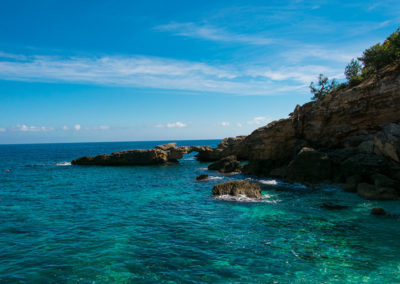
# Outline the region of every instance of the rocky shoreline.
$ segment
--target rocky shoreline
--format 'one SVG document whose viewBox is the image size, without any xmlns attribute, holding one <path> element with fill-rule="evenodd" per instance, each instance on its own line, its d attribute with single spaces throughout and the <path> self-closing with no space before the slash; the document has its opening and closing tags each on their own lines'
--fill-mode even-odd
<svg viewBox="0 0 400 284">
<path fill-rule="evenodd" d="M 341 184 L 344 191 L 357 193 L 364 198 L 372 200 L 397 200 L 400 194 L 400 65 L 390 67 L 356 87 L 344 89 L 331 94 L 320 100 L 297 106 L 289 118 L 278 120 L 256 130 L 248 136 L 241 136 L 223 139 L 218 147 L 178 146 L 174 143 L 158 146 L 153 149 L 124 151 L 92 157 L 84 157 L 71 161 L 75 165 L 149 165 L 175 163 L 187 153 L 197 152 L 197 160 L 205 162 L 214 162 L 209 166 L 209 170 L 217 170 L 223 173 L 240 171 L 249 175 L 274 177 L 293 182 L 299 182 L 307 185 L 321 183 Z M 239 161 L 247 161 L 248 165 L 242 166 Z"/>
</svg>

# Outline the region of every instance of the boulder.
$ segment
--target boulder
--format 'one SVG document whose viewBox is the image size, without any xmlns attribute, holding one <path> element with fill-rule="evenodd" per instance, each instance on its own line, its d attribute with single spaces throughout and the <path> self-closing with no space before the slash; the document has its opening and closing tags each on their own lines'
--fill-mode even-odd
<svg viewBox="0 0 400 284">
<path fill-rule="evenodd" d="M 206 174 L 202 174 L 196 177 L 197 182 L 198 181 L 204 181 L 208 180 L 208 175 Z"/>
<path fill-rule="evenodd" d="M 374 173 L 376 174 L 372 175 L 372 179 L 374 180 L 374 184 L 376 188 L 389 187 L 393 188 L 397 188 L 399 183 L 396 181 L 384 175 L 379 173 Z"/>
<path fill-rule="evenodd" d="M 304 147 L 298 154 L 289 164 L 287 168 L 287 178 L 291 181 L 312 183 L 326 181 L 331 179 L 332 171 L 331 162 L 327 154 L 314 150 L 315 149 Z"/>
<path fill-rule="evenodd" d="M 225 157 L 218 161 L 213 163 L 208 166 L 208 170 L 216 170 L 222 173 L 227 173 L 240 171 L 242 167 L 240 163 L 236 158 L 237 157 L 232 155 L 232 156 Z"/>
<path fill-rule="evenodd" d="M 167 151 L 171 149 L 171 148 L 175 148 L 177 147 L 176 144 L 178 143 L 172 142 L 174 143 L 170 143 L 156 146 L 155 149 L 159 149 L 165 151 Z"/>
<path fill-rule="evenodd" d="M 361 153 L 365 153 L 370 154 L 374 153 L 374 141 L 365 141 L 358 145 L 358 149 Z"/>
<path fill-rule="evenodd" d="M 357 192 L 357 186 L 361 179 L 360 176 L 356 175 L 352 175 L 354 176 L 351 176 L 346 179 L 346 183 L 342 186 L 342 190 L 346 192 L 350 192 L 355 193 Z"/>
<path fill-rule="evenodd" d="M 346 209 L 349 207 L 345 205 L 344 205 L 328 203 L 325 203 L 320 206 L 320 207 L 324 209 L 331 210 L 337 210 Z"/>
<path fill-rule="evenodd" d="M 269 174 L 269 176 L 273 177 L 282 178 L 286 177 L 287 170 L 287 166 L 281 166 L 283 167 L 276 168 L 271 170 Z"/>
<path fill-rule="evenodd" d="M 399 196 L 396 190 L 392 188 L 377 188 L 373 185 L 366 183 L 359 183 L 357 187 L 357 193 L 364 198 L 370 200 L 396 200 L 400 197 Z"/>
<path fill-rule="evenodd" d="M 373 208 L 371 211 L 371 215 L 376 215 L 380 216 L 387 215 L 386 211 L 382 208 Z"/>
<path fill-rule="evenodd" d="M 400 162 L 400 124 L 391 123 L 383 127 L 383 130 L 377 133 L 374 138 L 374 150 L 376 154 L 385 156 L 393 160 L 393 161 Z"/>
<path fill-rule="evenodd" d="M 374 174 L 378 172 L 385 172 L 389 171 L 391 165 L 387 158 L 379 155 L 374 154 L 358 153 L 359 154 L 352 155 L 348 157 L 344 161 L 340 163 L 338 168 L 340 172 L 339 174 L 345 177 L 349 177 L 354 175 L 365 176 L 369 176 Z"/>
<path fill-rule="evenodd" d="M 220 183 L 215 185 L 212 190 L 212 195 L 214 196 L 229 195 L 233 196 L 244 195 L 250 198 L 255 198 L 260 199 L 262 198 L 260 185 L 257 183 L 252 183 L 244 181 L 228 181 L 230 182 Z"/>
</svg>

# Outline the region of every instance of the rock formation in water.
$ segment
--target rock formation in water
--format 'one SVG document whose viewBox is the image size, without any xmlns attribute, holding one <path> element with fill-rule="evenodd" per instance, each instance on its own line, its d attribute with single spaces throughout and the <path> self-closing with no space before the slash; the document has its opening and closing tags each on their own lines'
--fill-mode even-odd
<svg viewBox="0 0 400 284">
<path fill-rule="evenodd" d="M 229 195 L 234 196 L 244 195 L 245 196 L 251 198 L 261 199 L 262 198 L 260 185 L 257 183 L 252 183 L 240 180 L 241 181 L 231 181 L 223 183 L 216 184 L 213 188 L 212 191 L 213 196 Z"/>
<path fill-rule="evenodd" d="M 160 164 L 175 163 L 187 153 L 196 152 L 200 153 L 205 152 L 211 152 L 213 148 L 206 146 L 176 146 L 176 142 L 163 145 L 159 145 L 152 149 L 140 150 L 130 150 L 117 152 L 110 154 L 104 154 L 93 157 L 86 156 L 73 160 L 70 164 L 77 165 L 90 165 L 113 166 L 140 165 L 153 165 Z"/>
<path fill-rule="evenodd" d="M 226 173 L 239 172 L 242 168 L 241 164 L 240 163 L 234 155 L 230 155 L 230 156 L 225 157 L 213 163 L 208 166 L 208 170 L 216 170 L 222 173 Z"/>
</svg>

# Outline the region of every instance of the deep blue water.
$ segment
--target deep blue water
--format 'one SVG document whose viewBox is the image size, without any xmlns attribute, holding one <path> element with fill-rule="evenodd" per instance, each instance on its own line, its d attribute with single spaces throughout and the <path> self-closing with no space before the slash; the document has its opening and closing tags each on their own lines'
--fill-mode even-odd
<svg viewBox="0 0 400 284">
<path fill-rule="evenodd" d="M 150 283 L 154 282 L 183 283 L 274 283 L 400 283 L 400 220 L 395 218 L 369 216 L 372 207 L 383 207 L 391 212 L 399 212 L 399 202 L 373 202 L 364 200 L 353 194 L 342 192 L 334 186 L 323 186 L 313 189 L 265 178 L 260 180 L 263 184 L 264 202 L 244 202 L 217 200 L 210 197 L 214 183 L 247 177 L 239 175 L 222 175 L 206 170 L 207 164 L 196 161 L 193 154 L 185 156 L 177 166 L 123 167 L 70 166 L 65 163 L 84 155 L 93 155 L 134 148 L 150 148 L 162 142 L 123 142 L 117 143 L 91 143 L 24 145 L 0 145 L 0 283 L 22 282 L 33 283 Z M 349 209 L 331 211 L 319 207 L 326 201 L 350 206 Z M 177 145 L 205 145 L 216 146 L 219 141 L 182 141 Z M 215 178 L 207 182 L 195 182 L 195 176 L 206 173 Z"/>
</svg>

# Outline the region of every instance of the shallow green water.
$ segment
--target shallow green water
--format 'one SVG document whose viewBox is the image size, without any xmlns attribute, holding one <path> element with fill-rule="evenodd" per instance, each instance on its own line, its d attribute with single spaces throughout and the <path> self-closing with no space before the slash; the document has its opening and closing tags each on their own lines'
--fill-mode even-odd
<svg viewBox="0 0 400 284">
<path fill-rule="evenodd" d="M 96 154 L 134 148 L 150 148 L 159 143 L 152 142 L 128 143 L 95 143 L 0 146 L 0 270 L 0 282 L 56 283 L 149 283 L 153 282 L 184 283 L 212 282 L 225 283 L 344 283 L 400 283 L 400 219 L 370 216 L 369 209 L 379 206 L 391 212 L 399 212 L 399 202 L 371 202 L 329 186 L 312 189 L 262 178 L 264 202 L 238 202 L 214 199 L 210 196 L 212 187 L 216 183 L 245 177 L 238 175 L 223 176 L 206 170 L 207 164 L 196 162 L 191 154 L 186 156 L 179 165 L 143 167 L 87 167 L 63 165 L 65 161 L 87 154 Z M 348 205 L 348 210 L 329 210 L 319 207 L 326 202 Z M 218 141 L 187 141 L 180 145 L 216 145 Z M 214 178 L 207 182 L 195 182 L 195 176 L 206 172 Z M 11 169 L 8 174 L 2 169 Z"/>
</svg>

